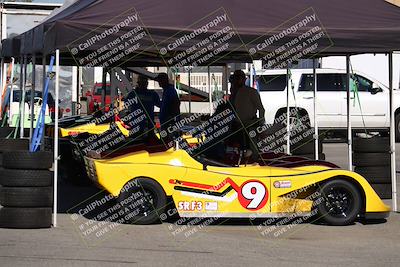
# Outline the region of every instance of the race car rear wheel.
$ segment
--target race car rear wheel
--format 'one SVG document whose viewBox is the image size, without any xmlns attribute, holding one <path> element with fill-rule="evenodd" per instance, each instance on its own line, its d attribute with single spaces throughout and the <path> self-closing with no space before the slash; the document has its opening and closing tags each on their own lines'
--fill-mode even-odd
<svg viewBox="0 0 400 267">
<path fill-rule="evenodd" d="M 330 225 L 348 225 L 354 223 L 361 210 L 362 204 L 362 200 L 361 195 L 357 187 L 348 181 L 340 179 L 336 179 L 327 182 L 320 187 L 320 197 L 316 201 L 316 206 L 318 217 L 326 223 Z"/>
<path fill-rule="evenodd" d="M 159 214 L 163 213 L 166 205 L 166 195 L 161 185 L 154 180 L 149 178 L 137 178 L 125 184 L 118 198 L 118 200 L 121 205 L 121 209 L 124 211 L 127 222 L 134 224 L 152 224 L 160 222 Z"/>
</svg>

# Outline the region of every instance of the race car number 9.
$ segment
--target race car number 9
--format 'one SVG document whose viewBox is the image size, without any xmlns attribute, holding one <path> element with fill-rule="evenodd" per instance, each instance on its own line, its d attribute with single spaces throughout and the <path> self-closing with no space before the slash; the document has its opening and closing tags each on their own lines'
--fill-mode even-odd
<svg viewBox="0 0 400 267">
<path fill-rule="evenodd" d="M 257 210 L 263 208 L 267 202 L 268 198 L 268 192 L 266 187 L 260 182 L 256 180 L 249 180 L 242 184 L 238 198 L 241 205 L 245 208 L 251 210 Z"/>
</svg>

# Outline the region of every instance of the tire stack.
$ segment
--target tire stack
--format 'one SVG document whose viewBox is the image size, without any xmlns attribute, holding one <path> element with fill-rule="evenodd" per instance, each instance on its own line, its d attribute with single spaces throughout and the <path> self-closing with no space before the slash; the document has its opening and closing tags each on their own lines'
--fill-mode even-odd
<svg viewBox="0 0 400 267">
<path fill-rule="evenodd" d="M 302 157 L 308 158 L 314 160 L 315 158 L 315 141 L 312 134 L 313 129 L 307 127 L 299 131 L 291 134 L 290 140 L 291 144 L 290 151 L 292 155 Z M 325 160 L 325 155 L 323 152 L 323 143 L 321 139 L 319 139 L 318 148 L 318 154 L 319 152 L 318 159 L 321 160 Z M 284 141 L 284 145 L 286 145 L 286 138 Z M 286 125 L 281 126 L 286 129 Z"/>
<path fill-rule="evenodd" d="M 13 132 L 13 128 L 7 127 L 0 127 L 0 138 L 5 138 Z"/>
<path fill-rule="evenodd" d="M 383 199 L 387 199 L 391 198 L 391 168 L 390 141 L 389 137 L 384 137 L 362 138 L 356 137 L 353 141 L 353 159 L 354 171 L 363 176 L 368 181 L 379 196 Z"/>
<path fill-rule="evenodd" d="M 304 157 L 312 159 L 315 159 L 315 140 L 311 137 L 306 137 L 297 142 L 293 143 L 291 147 L 291 151 L 292 155 Z M 323 145 L 322 140 L 319 140 L 318 147 L 319 154 L 318 157 L 319 160 L 325 160 L 325 155 L 323 152 Z"/>
<path fill-rule="evenodd" d="M 0 227 L 9 228 L 30 229 L 51 227 L 52 221 L 53 186 L 52 187 L 53 176 L 53 172 L 49 171 L 52 165 L 52 153 L 45 151 L 36 152 L 32 153 L 28 151 L 28 140 L 16 139 L 1 139 L 0 142 L 8 144 L 5 147 L 1 146 L 2 162 L 0 169 L 0 206 Z M 11 147 L 12 143 L 15 146 Z"/>
<path fill-rule="evenodd" d="M 290 151 L 292 155 L 302 157 L 308 158 L 314 160 L 315 158 L 315 141 L 309 131 L 312 129 L 308 128 L 307 129 L 296 133 L 291 135 L 290 139 L 291 143 Z M 286 133 L 286 125 L 281 123 L 277 123 L 272 125 L 266 130 L 266 134 L 265 138 L 270 141 L 273 145 L 269 145 L 270 151 L 285 152 L 285 149 L 287 142 L 285 135 Z M 319 160 L 325 160 L 325 155 L 323 152 L 323 143 L 321 139 L 319 139 Z"/>
</svg>

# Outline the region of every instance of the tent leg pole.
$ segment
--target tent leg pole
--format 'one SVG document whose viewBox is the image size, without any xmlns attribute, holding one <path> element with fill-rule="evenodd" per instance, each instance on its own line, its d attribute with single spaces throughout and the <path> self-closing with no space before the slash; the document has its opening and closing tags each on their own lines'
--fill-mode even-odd
<svg viewBox="0 0 400 267">
<path fill-rule="evenodd" d="M 102 90 L 101 107 L 105 112 L 106 102 L 106 86 L 107 80 L 106 82 L 107 76 L 107 69 L 103 67 L 102 70 Z M 110 84 L 111 82 L 111 76 L 110 78 Z M 111 89 L 111 84 L 110 87 Z M 93 96 L 92 97 L 93 99 Z"/>
<path fill-rule="evenodd" d="M 188 72 L 188 83 L 189 89 L 188 87 L 189 93 L 189 117 L 191 114 L 191 69 L 189 69 Z"/>
<path fill-rule="evenodd" d="M 43 86 L 42 91 L 42 95 L 43 97 L 45 92 L 46 76 L 46 56 L 44 53 L 42 56 L 42 82 Z M 40 144 L 43 144 L 44 142 L 44 134 L 43 134 L 40 141 Z M 44 151 L 44 145 L 40 145 L 40 150 L 43 151 Z"/>
<path fill-rule="evenodd" d="M 10 83 L 10 89 L 9 106 L 9 118 L 8 116 L 9 126 L 12 122 L 12 117 L 13 115 L 11 107 L 11 103 L 13 103 L 13 97 L 14 93 L 13 87 L 14 89 L 14 73 L 15 59 L 13 56 L 11 59 L 11 66 Z"/>
<path fill-rule="evenodd" d="M 25 62 L 25 57 L 23 56 L 21 56 L 20 61 L 20 78 L 19 76 L 20 82 L 20 108 L 19 113 L 20 122 L 19 120 L 20 134 L 20 138 L 23 138 L 24 136 L 24 117 L 25 105 L 24 100 L 25 91 L 24 74 L 25 66 L 24 68 Z M 18 127 L 17 125 L 16 128 Z"/>
<path fill-rule="evenodd" d="M 5 70 L 4 63 L 4 58 L 1 58 L 1 67 L 0 65 L 1 70 L 0 87 L 0 108 L 2 105 L 2 98 L 1 96 L 3 95 L 3 91 L 5 82 L 5 78 L 4 74 Z M 0 118 L 1 116 L 3 114 L 0 114 Z"/>
<path fill-rule="evenodd" d="M 389 58 L 389 97 L 390 119 L 390 136 L 391 158 L 391 171 L 392 193 L 392 210 L 396 212 L 398 211 L 397 208 L 397 187 L 396 166 L 395 143 L 395 119 L 393 97 L 393 54 L 391 51 L 388 56 Z"/>
<path fill-rule="evenodd" d="M 346 90 L 347 110 L 347 134 L 348 154 L 348 168 L 351 172 L 352 170 L 352 138 L 351 117 L 351 104 L 350 97 L 351 99 L 350 90 L 351 92 L 350 84 L 351 86 L 350 78 L 351 80 L 350 73 L 350 57 L 348 54 L 346 57 L 346 86 L 347 92 Z"/>
<path fill-rule="evenodd" d="M 315 150 L 315 160 L 318 160 L 319 158 L 319 135 L 318 130 L 317 111 L 317 80 L 316 71 L 317 59 L 315 58 L 313 58 L 313 80 L 314 78 L 313 87 L 313 112 L 314 130 Z"/>
<path fill-rule="evenodd" d="M 286 152 L 289 156 L 290 154 L 290 112 L 289 101 L 290 79 L 289 75 L 290 75 L 289 65 L 288 65 L 286 70 L 286 90 L 287 88 L 286 95 L 286 115 L 287 115 L 286 119 L 286 123 L 287 143 Z"/>
<path fill-rule="evenodd" d="M 210 66 L 208 66 L 207 69 L 208 76 L 207 77 L 209 78 L 207 78 L 209 94 L 209 104 L 210 114 L 211 116 L 213 111 L 212 104 L 212 96 L 211 81 Z"/>
<path fill-rule="evenodd" d="M 228 84 L 229 75 L 228 64 L 224 64 L 223 68 L 222 85 L 222 90 L 225 91 L 225 95 L 227 96 L 229 95 Z"/>
<path fill-rule="evenodd" d="M 31 93 L 30 106 L 31 104 L 30 111 L 30 132 L 29 130 L 30 143 L 31 145 L 32 140 L 35 117 L 34 110 L 34 105 L 35 87 L 35 76 L 36 58 L 34 54 L 32 57 L 32 68 Z"/>
<path fill-rule="evenodd" d="M 256 74 L 254 73 L 253 75 L 253 63 L 252 63 L 250 64 L 249 65 L 250 69 L 249 74 L 250 74 L 249 77 L 250 78 L 249 83 L 250 83 L 249 86 L 252 87 L 253 87 L 254 81 L 254 77 L 252 76 Z"/>
<path fill-rule="evenodd" d="M 59 97 L 59 73 L 60 69 L 59 62 L 60 58 L 59 55 L 59 51 L 57 48 L 56 53 L 56 67 L 55 72 L 56 70 L 55 77 L 55 114 L 54 137 L 54 177 L 53 190 L 54 190 L 53 194 L 54 198 L 53 205 L 53 226 L 57 228 L 57 206 L 58 194 L 57 196 L 58 188 L 57 186 L 58 178 L 58 129 L 59 131 L 58 124 L 58 119 Z"/>
</svg>

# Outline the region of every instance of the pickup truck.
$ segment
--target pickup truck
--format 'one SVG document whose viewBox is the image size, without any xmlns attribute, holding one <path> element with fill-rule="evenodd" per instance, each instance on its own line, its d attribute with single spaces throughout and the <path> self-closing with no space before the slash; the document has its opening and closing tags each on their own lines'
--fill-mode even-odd
<svg viewBox="0 0 400 267">
<path fill-rule="evenodd" d="M 390 125 L 389 106 L 389 89 L 378 81 L 359 72 L 356 71 L 351 73 L 351 123 L 353 128 L 361 130 L 375 130 L 380 131 L 388 129 Z M 318 127 L 331 130 L 342 130 L 346 128 L 347 122 L 346 77 L 346 71 L 339 69 L 317 69 L 317 92 L 316 96 L 317 100 L 317 117 Z M 266 111 L 265 118 L 267 123 L 273 123 L 275 119 L 286 113 L 287 93 L 287 89 L 286 70 L 265 70 L 256 72 L 256 81 L 263 105 Z M 313 118 L 314 114 L 313 105 L 314 98 L 313 89 L 313 69 L 294 69 L 290 71 L 289 80 L 289 106 L 303 117 L 308 116 L 311 127 L 314 126 Z M 394 90 L 393 98 L 395 109 L 395 126 L 396 140 L 400 142 L 400 94 L 399 90 Z"/>
</svg>

